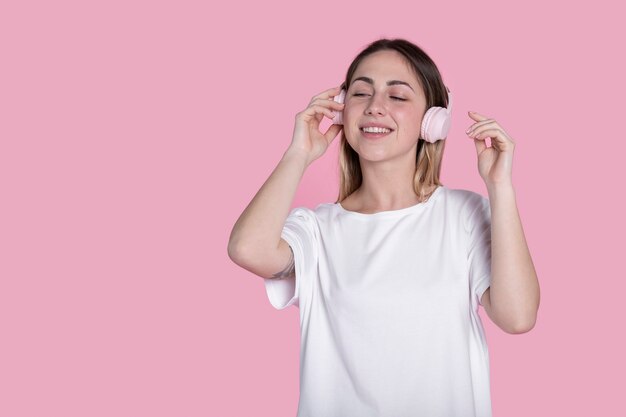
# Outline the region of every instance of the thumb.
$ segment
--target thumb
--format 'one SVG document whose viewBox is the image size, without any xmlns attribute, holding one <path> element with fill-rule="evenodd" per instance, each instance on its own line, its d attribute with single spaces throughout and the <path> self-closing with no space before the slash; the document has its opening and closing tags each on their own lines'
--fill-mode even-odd
<svg viewBox="0 0 626 417">
<path fill-rule="evenodd" d="M 473 139 L 474 141 L 475 146 L 477 154 L 478 155 L 483 152 L 486 148 L 487 147 L 484 139 Z"/>
<path fill-rule="evenodd" d="M 324 136 L 329 145 L 338 134 L 343 127 L 343 125 L 336 124 L 332 124 L 328 129 L 324 135 Z"/>
</svg>

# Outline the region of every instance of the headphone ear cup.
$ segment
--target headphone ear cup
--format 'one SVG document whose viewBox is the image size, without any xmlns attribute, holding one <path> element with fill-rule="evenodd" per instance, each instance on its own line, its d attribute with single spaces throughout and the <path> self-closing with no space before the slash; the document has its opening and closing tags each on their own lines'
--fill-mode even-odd
<svg viewBox="0 0 626 417">
<path fill-rule="evenodd" d="M 342 125 L 343 123 L 343 111 L 334 111 L 332 112 L 336 115 L 335 116 L 332 120 L 332 124 L 337 124 Z M 340 103 L 344 103 L 346 95 L 346 90 L 342 89 L 339 95 L 336 96 L 332 99 L 336 102 Z"/>
<path fill-rule="evenodd" d="M 446 138 L 451 125 L 451 119 L 450 114 L 446 108 L 438 107 L 435 106 L 428 109 L 423 118 L 420 132 L 421 138 L 428 142 L 432 143 Z"/>
</svg>

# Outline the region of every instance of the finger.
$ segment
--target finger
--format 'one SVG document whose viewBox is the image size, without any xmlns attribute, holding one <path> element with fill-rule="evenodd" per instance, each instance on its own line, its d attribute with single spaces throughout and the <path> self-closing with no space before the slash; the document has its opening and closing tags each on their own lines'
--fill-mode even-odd
<svg viewBox="0 0 626 417">
<path fill-rule="evenodd" d="M 484 120 L 489 119 L 489 117 L 472 111 L 469 111 L 468 114 L 470 117 L 471 118 L 477 121 L 481 121 Z"/>
<path fill-rule="evenodd" d="M 483 140 L 487 138 L 487 137 L 494 138 L 501 136 L 502 136 L 502 134 L 501 130 L 497 129 L 492 129 L 486 128 L 488 129 L 481 129 L 475 132 L 474 131 L 473 139 Z"/>
<path fill-rule="evenodd" d="M 480 129 L 482 129 L 486 127 L 498 127 L 498 125 L 496 121 L 492 119 L 488 119 L 483 121 L 475 123 L 474 125 L 470 126 L 466 132 L 468 136 L 472 136 Z"/>
<path fill-rule="evenodd" d="M 475 135 L 475 139 L 483 139 L 487 137 L 494 137 L 499 135 L 502 133 L 499 129 L 491 128 L 484 128 L 486 129 L 481 129 L 477 131 Z"/>
<path fill-rule="evenodd" d="M 475 148 L 476 148 L 477 155 L 480 155 L 487 147 L 486 142 L 483 140 L 474 139 Z"/>
<path fill-rule="evenodd" d="M 485 141 L 487 138 L 491 138 L 490 147 L 495 149 L 499 152 L 505 152 L 511 154 L 515 148 L 515 144 L 508 136 L 505 132 L 499 129 L 489 129 L 491 130 L 486 130 L 478 135 L 474 140 L 486 143 Z"/>
<path fill-rule="evenodd" d="M 344 126 L 340 125 L 334 124 L 329 127 L 324 135 L 324 136 L 329 145 L 338 134 L 342 128 Z"/>
<path fill-rule="evenodd" d="M 509 144 L 514 145 L 514 142 L 501 128 L 497 127 L 498 128 L 485 129 L 480 131 L 475 134 L 474 139 L 484 140 L 489 137 L 503 144 Z"/>
<path fill-rule="evenodd" d="M 298 116 L 303 122 L 308 124 L 310 128 L 317 129 L 319 128 L 319 126 L 325 115 L 331 119 L 332 119 L 334 115 L 331 111 L 318 106 L 309 106 Z"/>
<path fill-rule="evenodd" d="M 310 103 L 313 104 L 317 104 L 331 107 L 342 110 L 345 105 L 344 103 L 339 103 L 335 101 L 332 99 L 327 99 L 317 98 Z"/>
<path fill-rule="evenodd" d="M 319 105 L 310 105 L 305 111 L 306 114 L 310 116 L 317 115 L 323 116 L 324 115 L 332 119 L 334 117 L 335 113 L 331 110 L 326 107 Z M 321 121 L 321 118 L 317 119 Z"/>
<path fill-rule="evenodd" d="M 341 86 L 337 86 L 330 89 L 326 90 L 321 93 L 317 95 L 312 97 L 311 102 L 319 98 L 322 98 L 326 99 L 330 97 L 333 97 L 339 94 L 341 90 Z"/>
</svg>

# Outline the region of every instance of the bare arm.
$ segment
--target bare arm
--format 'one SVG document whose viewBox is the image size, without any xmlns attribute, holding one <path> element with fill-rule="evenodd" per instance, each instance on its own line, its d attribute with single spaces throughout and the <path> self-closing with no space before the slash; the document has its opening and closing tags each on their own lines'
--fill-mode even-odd
<svg viewBox="0 0 626 417">
<path fill-rule="evenodd" d="M 319 125 L 324 116 L 334 117 L 333 110 L 341 111 L 344 105 L 333 101 L 332 97 L 339 93 L 340 88 L 333 88 L 314 96 L 306 109 L 296 115 L 294 133 L 291 144 L 272 173 L 243 212 L 233 227 L 228 244 L 228 254 L 235 263 L 262 277 L 280 279 L 294 276 L 294 260 L 293 253 L 285 240 L 280 237 L 298 186 L 305 171 L 312 162 L 324 154 L 329 145 L 343 127 L 333 123 L 323 135 L 319 130 Z"/>
<path fill-rule="evenodd" d="M 282 240 L 280 236 L 298 186 L 305 171 L 308 166 L 308 154 L 297 149 L 289 148 L 284 154 L 282 158 L 272 173 L 243 212 L 232 229 L 228 246 L 228 253 L 232 260 L 239 265 L 263 277 L 282 279 L 293 275 L 294 268 L 293 255 L 288 245 Z M 277 252 L 282 253 L 278 257 Z"/>
<path fill-rule="evenodd" d="M 483 304 L 491 320 L 503 329 L 510 333 L 522 333 L 527 332 L 534 327 L 540 302 L 540 289 L 537 276 L 525 238 L 515 198 L 515 194 L 512 184 L 489 188 L 489 195 L 492 217 L 492 229 L 491 233 L 492 245 L 492 280 L 490 288 L 483 295 Z"/>
</svg>

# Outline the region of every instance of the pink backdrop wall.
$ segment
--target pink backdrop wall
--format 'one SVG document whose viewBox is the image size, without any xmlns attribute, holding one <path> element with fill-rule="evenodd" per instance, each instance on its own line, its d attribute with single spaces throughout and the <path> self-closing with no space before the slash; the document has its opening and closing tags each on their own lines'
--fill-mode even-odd
<svg viewBox="0 0 626 417">
<path fill-rule="evenodd" d="M 423 47 L 436 62 L 455 97 L 455 110 L 441 178 L 448 187 L 469 189 L 487 195 L 477 169 L 475 147 L 463 132 L 472 122 L 466 113 L 470 109 L 497 119 L 516 142 L 513 178 L 524 229 L 541 285 L 541 304 L 537 326 L 527 334 L 509 335 L 497 328 L 481 309 L 490 348 L 494 416 L 626 416 L 623 399 L 625 274 L 623 268 L 624 198 L 623 59 L 624 26 L 612 1 L 576 5 L 569 2 L 389 2 L 237 3 L 134 1 L 4 2 L 0 8 L 0 416 L 294 416 L 298 399 L 298 309 L 274 310 L 266 298 L 262 279 L 231 263 L 226 250 L 231 227 L 278 162 L 291 139 L 295 114 L 305 108 L 312 96 L 340 83 L 351 60 L 366 44 L 380 37 L 405 37 Z M 292 206 L 311 206 L 337 198 L 337 141 L 307 172 Z"/>
</svg>

